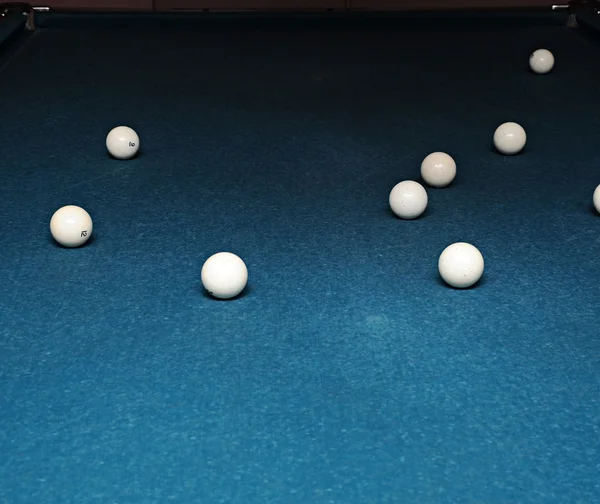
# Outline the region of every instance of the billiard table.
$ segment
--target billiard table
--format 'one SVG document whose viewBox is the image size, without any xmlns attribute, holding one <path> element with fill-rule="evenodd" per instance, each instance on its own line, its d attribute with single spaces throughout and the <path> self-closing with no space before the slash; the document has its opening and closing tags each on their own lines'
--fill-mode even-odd
<svg viewBox="0 0 600 504">
<path fill-rule="evenodd" d="M 372 9 L 217 11 L 53 9 L 11 4 L 0 19 L 0 448 L 0 503 L 184 503 L 323 503 L 592 504 L 600 502 L 600 219 L 591 197 L 600 180 L 600 35 L 595 3 L 560 9 Z M 405 221 L 391 213 L 387 196 L 401 180 L 420 180 L 420 161 L 434 151 L 448 152 L 457 161 L 457 178 L 446 188 L 427 187 L 428 208 L 420 218 Z M 202 286 L 200 272 L 205 259 L 219 251 L 231 251 L 245 260 L 249 274 L 246 290 L 233 300 L 214 300 Z M 485 257 L 484 277 L 470 289 L 453 289 L 440 278 L 437 261 L 444 247 L 461 240 L 475 245 Z M 79 204 L 94 218 L 93 237 L 80 248 L 63 248 L 50 237 L 49 220 L 58 207 Z M 133 127 L 142 139 L 138 156 L 127 161 L 110 158 L 105 145 L 106 134 L 118 124 Z M 496 126 L 515 120 L 527 130 L 527 146 L 515 156 L 500 155 L 491 142 Z M 528 56 L 540 46 L 554 52 L 557 66 L 547 75 L 530 72 Z"/>
</svg>

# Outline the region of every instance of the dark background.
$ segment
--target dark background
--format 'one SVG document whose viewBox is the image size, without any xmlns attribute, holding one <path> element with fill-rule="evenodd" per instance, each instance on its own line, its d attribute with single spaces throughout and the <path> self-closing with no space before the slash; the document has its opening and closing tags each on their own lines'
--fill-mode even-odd
<svg viewBox="0 0 600 504">
<path fill-rule="evenodd" d="M 207 9 L 215 10 L 262 9 L 335 9 L 344 10 L 348 9 L 389 10 L 436 9 L 475 9 L 548 7 L 559 2 L 553 2 L 549 0 L 402 0 L 107 0 L 50 0 L 34 2 L 35 5 L 74 9 L 115 9 L 138 10 L 157 10 L 164 11 L 184 9 L 200 10 Z"/>
</svg>

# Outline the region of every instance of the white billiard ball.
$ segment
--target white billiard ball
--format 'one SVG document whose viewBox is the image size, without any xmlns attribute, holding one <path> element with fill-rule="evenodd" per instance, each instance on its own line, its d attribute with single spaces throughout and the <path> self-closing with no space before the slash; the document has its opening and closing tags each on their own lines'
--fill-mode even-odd
<svg viewBox="0 0 600 504">
<path fill-rule="evenodd" d="M 108 134 L 106 138 L 106 147 L 110 154 L 115 158 L 124 160 L 134 157 L 137 153 L 140 147 L 140 140 L 138 135 L 132 128 L 125 126 L 119 126 L 112 129 Z"/>
<path fill-rule="evenodd" d="M 67 205 L 57 210 L 53 215 L 50 222 L 50 230 L 53 237 L 62 246 L 71 248 L 81 246 L 89 240 L 92 234 L 93 228 L 93 223 L 91 218 L 87 211 L 78 206 L 72 205 Z"/>
<path fill-rule="evenodd" d="M 522 151 L 527 141 L 527 136 L 523 127 L 515 122 L 507 122 L 500 125 L 495 131 L 493 139 L 496 149 L 503 154 L 508 155 L 513 155 Z"/>
<path fill-rule="evenodd" d="M 220 252 L 213 255 L 206 260 L 202 268 L 201 275 L 202 283 L 207 292 L 215 298 L 224 299 L 228 299 L 236 297 L 243 291 L 246 286 L 248 278 L 248 270 L 243 260 L 235 254 L 228 252 Z"/>
<path fill-rule="evenodd" d="M 440 188 L 450 185 L 455 178 L 457 170 L 455 161 L 451 156 L 443 152 L 435 152 L 430 154 L 422 161 L 421 168 L 421 175 L 426 184 L 433 187 Z"/>
<path fill-rule="evenodd" d="M 535 73 L 540 74 L 545 74 L 550 72 L 553 68 L 555 63 L 555 59 L 553 55 L 549 50 L 545 49 L 538 49 L 531 54 L 529 59 L 529 63 L 530 67 Z"/>
<path fill-rule="evenodd" d="M 593 203 L 595 208 L 598 213 L 600 213 L 600 185 L 598 185 L 595 190 L 593 196 Z"/>
<path fill-rule="evenodd" d="M 443 280 L 449 285 L 455 288 L 467 288 L 472 286 L 478 282 L 482 276 L 484 271 L 484 260 L 482 255 L 478 249 L 470 244 L 462 242 L 457 242 L 446 247 L 441 254 L 439 258 L 438 265 L 439 272 Z"/>
<path fill-rule="evenodd" d="M 391 191 L 389 197 L 389 204 L 394 214 L 400 218 L 409 220 L 417 218 L 423 214 L 428 204 L 428 196 L 426 190 L 422 185 L 415 181 L 406 180 L 395 185 Z"/>
</svg>

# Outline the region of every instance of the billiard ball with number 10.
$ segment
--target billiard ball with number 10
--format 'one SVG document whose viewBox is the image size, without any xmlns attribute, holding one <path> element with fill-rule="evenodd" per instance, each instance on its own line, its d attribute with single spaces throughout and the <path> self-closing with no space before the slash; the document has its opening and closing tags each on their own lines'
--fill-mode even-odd
<svg viewBox="0 0 600 504">
<path fill-rule="evenodd" d="M 109 152 L 114 158 L 123 160 L 132 158 L 136 155 L 140 147 L 140 140 L 138 135 L 133 129 L 126 126 L 118 126 L 110 131 L 106 139 L 106 147 Z"/>
</svg>

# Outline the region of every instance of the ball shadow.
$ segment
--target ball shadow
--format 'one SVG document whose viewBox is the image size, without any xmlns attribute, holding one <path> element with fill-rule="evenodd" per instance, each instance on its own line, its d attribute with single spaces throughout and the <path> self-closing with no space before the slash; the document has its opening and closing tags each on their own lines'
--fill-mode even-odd
<svg viewBox="0 0 600 504">
<path fill-rule="evenodd" d="M 141 157 L 143 157 L 143 151 L 138 151 L 133 157 L 125 159 L 120 159 L 113 156 L 109 152 L 105 150 L 104 152 L 105 158 L 115 162 L 124 162 L 133 161 Z"/>
<path fill-rule="evenodd" d="M 198 286 L 198 290 L 200 291 L 200 295 L 204 298 L 211 301 L 218 302 L 224 302 L 233 301 L 244 298 L 252 293 L 253 289 L 247 285 L 241 293 L 234 297 L 225 299 L 215 297 L 208 293 L 208 292 L 204 287 L 201 282 Z"/>
<path fill-rule="evenodd" d="M 419 217 L 412 219 L 404 219 L 397 216 L 388 205 L 384 210 L 384 211 L 388 218 L 392 218 L 399 221 L 411 222 L 412 221 L 417 221 L 428 218 L 430 216 L 434 213 L 431 209 L 429 205 L 428 205 L 424 212 Z"/>
<path fill-rule="evenodd" d="M 588 213 L 596 217 L 600 217 L 600 213 L 597 211 L 593 203 L 590 203 L 588 206 Z"/>
<path fill-rule="evenodd" d="M 446 283 L 437 271 L 434 275 L 435 275 L 435 280 L 437 284 L 441 287 L 445 288 L 452 291 L 468 291 L 475 290 L 479 288 L 484 286 L 487 282 L 485 274 L 473 285 L 469 287 L 463 288 L 457 288 L 450 285 Z"/>
<path fill-rule="evenodd" d="M 418 182 L 425 188 L 428 193 L 431 191 L 433 192 L 438 191 L 447 190 L 460 184 L 460 180 L 458 174 L 449 185 L 441 186 L 433 186 L 426 183 L 422 176 L 419 177 L 415 180 Z"/>
<path fill-rule="evenodd" d="M 509 158 L 516 157 L 527 154 L 527 145 L 520 151 L 514 154 L 505 154 L 499 151 L 493 143 L 490 146 L 489 151 L 493 154 L 500 156 Z"/>
<path fill-rule="evenodd" d="M 68 247 L 64 246 L 59 243 L 53 238 L 51 234 L 47 234 L 47 240 L 54 248 L 67 250 L 74 249 L 83 249 L 94 244 L 96 242 L 97 238 L 95 234 L 92 234 L 88 240 L 83 244 L 77 247 Z"/>
</svg>

